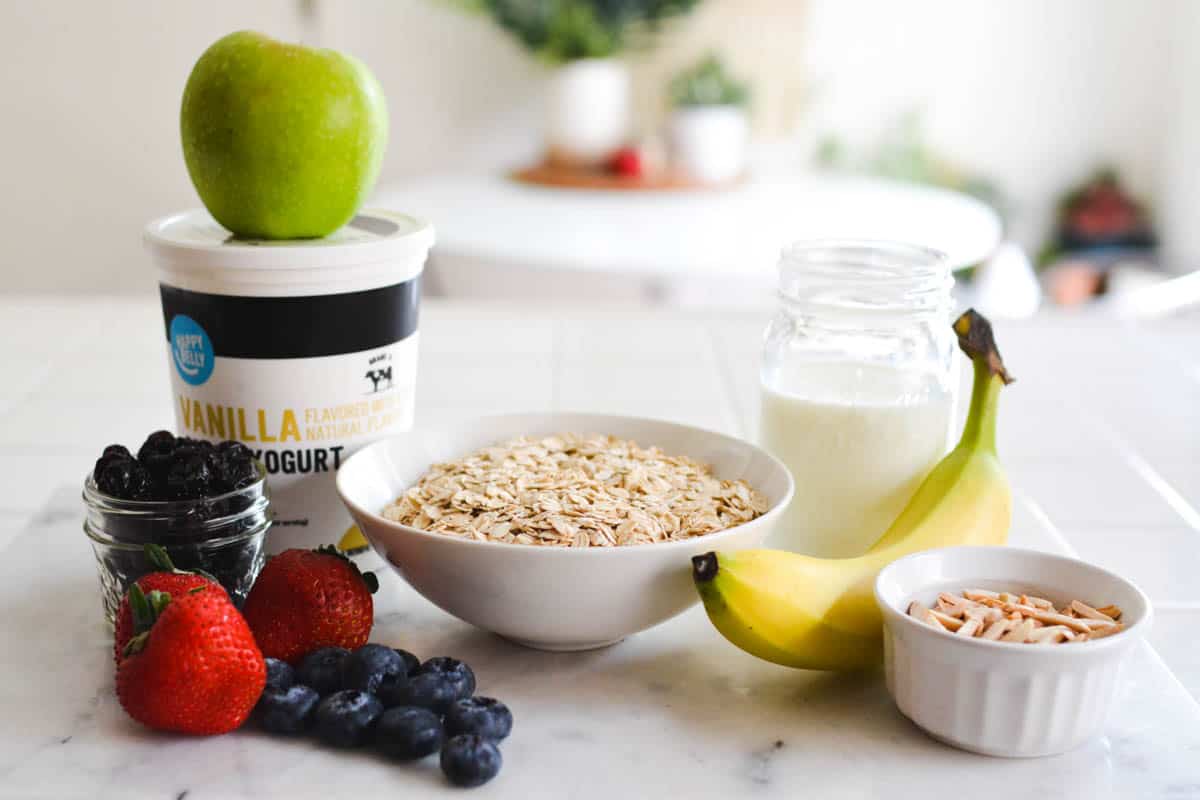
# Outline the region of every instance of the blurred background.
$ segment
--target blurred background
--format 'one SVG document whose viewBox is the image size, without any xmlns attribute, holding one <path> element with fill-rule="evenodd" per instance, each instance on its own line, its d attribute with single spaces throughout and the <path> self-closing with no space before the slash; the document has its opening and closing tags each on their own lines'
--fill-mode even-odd
<svg viewBox="0 0 1200 800">
<path fill-rule="evenodd" d="M 1133 3 L 1116 0 L 909 0 L 678 0 L 652 3 L 515 0 L 208 0 L 204 3 L 81 2 L 0 2 L 0 94 L 4 99 L 4 186 L 0 209 L 8 231 L 2 292 L 152 292 L 155 278 L 139 236 L 150 218 L 198 205 L 180 154 L 177 114 L 183 85 L 198 55 L 224 33 L 245 28 L 351 52 L 371 66 L 390 99 L 391 139 L 375 202 L 430 219 L 438 230 L 428 292 L 503 302 L 586 302 L 590 304 L 752 305 L 769 303 L 774 261 L 787 240 L 814 235 L 886 236 L 941 247 L 961 269 L 962 289 L 995 315 L 1023 316 L 1049 304 L 1145 315 L 1167 313 L 1200 300 L 1200 231 L 1190 212 L 1200 204 L 1200 3 L 1178 0 Z M 642 7 L 665 18 L 651 28 L 608 22 Z"/>
</svg>

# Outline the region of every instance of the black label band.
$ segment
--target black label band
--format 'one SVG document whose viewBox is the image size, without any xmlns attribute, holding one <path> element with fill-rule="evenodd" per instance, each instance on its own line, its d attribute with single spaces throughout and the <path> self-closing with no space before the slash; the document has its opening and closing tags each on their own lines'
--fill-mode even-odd
<svg viewBox="0 0 1200 800">
<path fill-rule="evenodd" d="M 181 315 L 195 321 L 208 336 L 215 357 L 278 359 L 321 357 L 368 350 L 392 344 L 409 336 L 417 329 L 420 276 L 392 286 L 352 293 L 294 297 L 242 297 L 193 292 L 162 284 L 160 289 L 166 332 L 170 341 L 172 319 Z"/>
</svg>

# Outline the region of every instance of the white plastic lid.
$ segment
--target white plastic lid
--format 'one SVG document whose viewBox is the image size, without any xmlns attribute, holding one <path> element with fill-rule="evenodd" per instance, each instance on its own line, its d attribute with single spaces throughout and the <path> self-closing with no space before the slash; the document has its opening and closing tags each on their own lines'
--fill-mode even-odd
<svg viewBox="0 0 1200 800">
<path fill-rule="evenodd" d="M 409 280 L 420 274 L 435 237 L 432 225 L 411 216 L 382 210 L 363 210 L 338 231 L 322 239 L 269 241 L 237 239 L 203 210 L 195 209 L 154 220 L 145 229 L 145 242 L 159 268 L 161 281 L 177 288 L 204 293 L 241 296 L 306 296 L 346 293 L 381 288 Z"/>
</svg>

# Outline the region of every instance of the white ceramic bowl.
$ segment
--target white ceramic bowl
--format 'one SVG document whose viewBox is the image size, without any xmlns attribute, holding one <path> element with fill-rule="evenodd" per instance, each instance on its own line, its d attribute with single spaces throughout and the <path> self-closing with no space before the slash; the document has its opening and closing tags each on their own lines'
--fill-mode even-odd
<svg viewBox="0 0 1200 800">
<path fill-rule="evenodd" d="M 339 494 L 374 549 L 424 597 L 456 617 L 520 643 L 546 650 L 577 650 L 603 646 L 661 622 L 685 610 L 699 599 L 690 576 L 690 557 L 713 550 L 732 550 L 760 545 L 792 496 L 792 479 L 784 466 L 764 451 L 739 439 L 688 426 L 653 420 L 590 414 L 544 414 L 498 415 L 419 429 L 373 443 L 350 457 L 336 475 Z M 771 506 L 765 515 L 736 527 L 687 541 L 608 548 L 558 548 L 476 541 L 423 531 L 382 518 L 381 510 L 420 478 L 432 463 L 454 459 L 473 451 L 521 435 L 543 435 L 562 432 L 603 433 L 661 447 L 666 453 L 686 455 L 712 466 L 717 477 L 744 480 L 766 496 Z"/>
<path fill-rule="evenodd" d="M 898 560 L 880 572 L 874 590 L 885 621 L 885 666 L 887 686 L 901 712 L 934 737 L 956 747 L 988 755 L 1010 757 L 1044 756 L 1069 751 L 1100 732 L 1112 705 L 1120 663 L 1147 631 L 1153 614 L 1147 597 L 1132 583 L 1112 573 L 1079 560 L 1037 551 L 1003 547 L 952 547 L 921 552 Z M 961 638 L 931 628 L 906 614 L 909 603 L 915 599 L 932 607 L 939 591 L 959 591 L 972 588 L 1035 594 L 1060 606 L 1074 599 L 1097 605 L 1115 604 L 1122 609 L 1125 631 L 1090 642 L 1043 645 L 1007 643 Z"/>
</svg>

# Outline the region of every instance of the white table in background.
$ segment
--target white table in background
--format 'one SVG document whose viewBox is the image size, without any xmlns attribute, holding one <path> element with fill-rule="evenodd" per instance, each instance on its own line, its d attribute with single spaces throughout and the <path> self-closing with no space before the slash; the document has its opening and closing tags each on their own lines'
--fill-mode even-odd
<svg viewBox="0 0 1200 800">
<path fill-rule="evenodd" d="M 821 175 L 756 177 L 732 189 L 708 191 L 626 192 L 546 188 L 517 183 L 501 175 L 441 176 L 381 188 L 372 203 L 429 219 L 438 231 L 431 263 L 431 282 L 438 291 L 454 298 L 588 298 L 589 303 L 665 302 L 673 305 L 757 306 L 774 286 L 780 248 L 803 238 L 846 237 L 905 241 L 943 250 L 956 268 L 975 264 L 987 257 L 1001 240 L 1001 221 L 992 209 L 971 197 L 945 190 L 876 179 Z"/>
<path fill-rule="evenodd" d="M 470 797 L 564 800 L 571 798 L 909 798 L 1178 800 L 1200 797 L 1200 710 L 1186 686 L 1199 693 L 1200 561 L 1200 322 L 1179 320 L 1117 330 L 1097 317 L 1048 315 L 997 327 L 1000 344 L 1017 383 L 1005 391 L 1000 418 L 1000 451 L 1015 489 L 1013 544 L 1081 555 L 1137 580 L 1157 605 L 1154 645 L 1137 648 L 1121 680 L 1117 708 L 1102 737 L 1063 757 L 1012 761 L 970 755 L 933 742 L 894 711 L 878 675 L 838 676 L 799 672 L 755 660 L 722 640 L 698 608 L 608 649 L 553 655 L 520 648 L 463 624 L 432 607 L 391 574 L 383 574 L 374 638 L 427 656 L 452 653 L 475 665 L 482 692 L 508 700 L 517 716 L 500 777 Z M 203 800 L 465 796 L 446 787 L 432 760 L 411 767 L 247 731 L 207 740 L 148 733 L 126 719 L 113 696 L 110 636 L 102 625 L 92 556 L 82 531 L 79 484 L 99 449 L 110 441 L 130 442 L 173 421 L 157 299 L 0 298 L 0 551 L 0 798 L 181 798 Z M 451 420 L 486 412 L 544 409 L 600 410 L 671 418 L 745 436 L 755 427 L 759 317 L 745 313 L 500 311 L 479 306 L 428 302 L 422 315 L 418 421 Z"/>
</svg>

